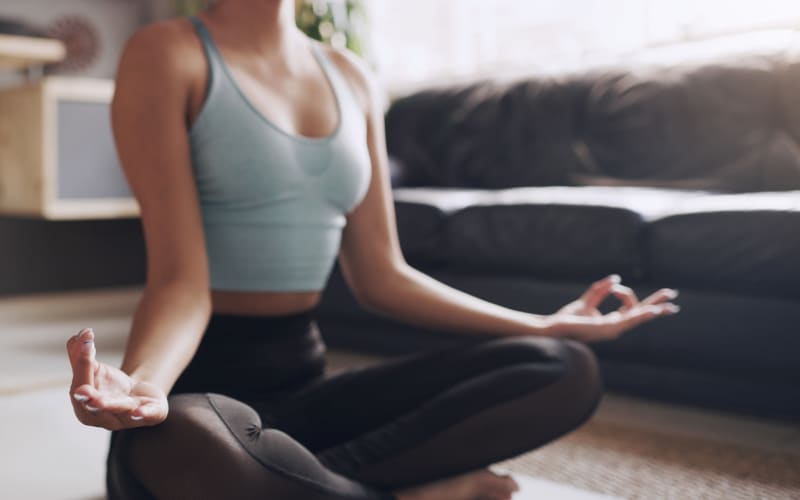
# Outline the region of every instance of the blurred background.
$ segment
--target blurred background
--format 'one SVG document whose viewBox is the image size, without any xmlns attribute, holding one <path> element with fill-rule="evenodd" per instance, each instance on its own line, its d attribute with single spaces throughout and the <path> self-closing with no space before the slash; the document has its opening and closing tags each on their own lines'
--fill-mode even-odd
<svg viewBox="0 0 800 500">
<path fill-rule="evenodd" d="M 341 37 L 352 40 L 349 47 L 369 58 L 387 85 L 409 88 L 433 81 L 501 73 L 517 74 L 534 71 L 555 71 L 624 56 L 643 49 L 758 32 L 766 37 L 776 30 L 796 30 L 800 24 L 800 6 L 792 0 L 699 0 L 567 0 L 556 3 L 543 0 L 440 0 L 433 2 L 422 0 L 298 0 L 298 25 L 335 45 L 348 45 Z M 74 62 L 70 73 L 111 78 L 121 46 L 133 30 L 149 21 L 194 12 L 207 5 L 208 0 L 4 0 L 0 16 L 19 19 L 58 37 L 84 40 L 80 62 Z M 86 52 L 91 45 L 96 51 L 93 55 Z M 79 51 L 77 42 L 72 51 Z"/>
<path fill-rule="evenodd" d="M 679 289 L 682 312 L 611 341 L 593 344 L 608 390 L 595 418 L 571 436 L 503 465 L 530 479 L 529 498 L 568 500 L 651 499 L 800 499 L 800 10 L 798 0 L 296 0 L 297 25 L 311 37 L 358 54 L 371 66 L 387 94 L 386 128 L 399 237 L 408 263 L 444 282 L 505 306 L 544 314 L 575 298 L 591 281 L 616 272 L 642 296 L 664 285 Z M 0 417 L 0 499 L 102 499 L 107 432 L 78 425 L 65 398 L 70 378 L 63 342 L 82 327 L 95 327 L 101 359 L 116 364 L 121 358 L 132 315 L 144 286 L 146 259 L 138 209 L 120 169 L 107 116 L 119 56 L 129 36 L 145 24 L 200 12 L 207 0 L 0 0 Z M 365 311 L 355 302 L 336 267 L 320 306 L 320 322 L 336 369 L 377 362 L 388 357 L 459 344 L 463 339 L 446 332 L 418 329 Z"/>
</svg>

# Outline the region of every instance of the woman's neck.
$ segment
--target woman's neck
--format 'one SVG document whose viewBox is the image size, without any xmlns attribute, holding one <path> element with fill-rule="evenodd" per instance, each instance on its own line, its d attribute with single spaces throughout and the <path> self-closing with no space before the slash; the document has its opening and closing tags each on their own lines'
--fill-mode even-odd
<svg viewBox="0 0 800 500">
<path fill-rule="evenodd" d="M 207 11 L 207 15 L 217 22 L 228 27 L 236 34 L 237 41 L 259 52 L 290 51 L 295 44 L 298 32 L 295 22 L 295 0 L 216 0 Z"/>
</svg>

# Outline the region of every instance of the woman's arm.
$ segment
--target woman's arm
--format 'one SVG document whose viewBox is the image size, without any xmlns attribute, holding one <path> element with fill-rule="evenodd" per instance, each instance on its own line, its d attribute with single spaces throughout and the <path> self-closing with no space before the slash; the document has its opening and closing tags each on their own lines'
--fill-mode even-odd
<svg viewBox="0 0 800 500">
<path fill-rule="evenodd" d="M 79 339 L 73 338 L 68 346 L 74 373 L 72 392 L 76 395 L 75 411 L 83 423 L 111 428 L 157 423 L 166 417 L 166 395 L 196 351 L 211 312 L 209 282 L 203 232 L 191 166 L 186 119 L 192 76 L 205 69 L 196 55 L 202 53 L 183 25 L 170 22 L 146 26 L 128 41 L 119 65 L 111 111 L 112 125 L 118 154 L 127 180 L 139 204 L 147 254 L 147 273 L 145 290 L 134 314 L 121 371 L 94 360 L 94 349 L 80 349 L 93 335 L 88 333 Z M 154 408 L 151 400 L 154 394 L 164 408 Z M 146 403 L 152 407 L 138 408 Z"/>
<path fill-rule="evenodd" d="M 122 167 L 139 204 L 147 254 L 147 287 L 135 315 L 122 369 L 131 375 L 151 381 L 167 392 L 194 354 L 210 314 L 210 291 L 204 237 L 191 164 L 186 118 L 192 78 L 198 71 L 198 57 L 202 52 L 186 24 L 173 23 L 158 23 L 142 30 L 129 42 L 121 60 L 117 78 L 117 88 L 112 106 L 112 126 Z"/>
<path fill-rule="evenodd" d="M 358 207 L 350 213 L 343 237 L 339 260 L 345 279 L 357 299 L 364 307 L 416 325 L 467 333 L 517 335 L 572 336 L 586 340 L 612 337 L 644 321 L 660 316 L 677 312 L 676 306 L 664 302 L 675 297 L 675 291 L 664 289 L 640 302 L 629 288 L 622 286 L 617 276 L 611 276 L 597 282 L 581 297 L 554 315 L 544 316 L 511 309 L 483 300 L 442 283 L 408 265 L 403 256 L 398 241 L 385 141 L 383 95 L 368 71 L 352 57 L 337 52 L 336 60 L 348 76 L 364 107 L 368 126 L 367 140 L 372 163 L 372 178 L 366 197 Z M 624 307 L 609 315 L 600 315 L 595 307 L 610 294 L 620 299 Z"/>
</svg>

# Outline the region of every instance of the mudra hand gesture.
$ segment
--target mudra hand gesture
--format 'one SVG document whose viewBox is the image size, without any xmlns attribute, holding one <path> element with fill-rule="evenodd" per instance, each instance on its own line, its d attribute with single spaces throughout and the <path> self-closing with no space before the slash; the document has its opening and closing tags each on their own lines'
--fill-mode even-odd
<svg viewBox="0 0 800 500">
<path fill-rule="evenodd" d="M 619 275 L 611 275 L 596 282 L 578 299 L 566 305 L 553 315 L 552 319 L 556 329 L 565 332 L 567 336 L 581 341 L 588 342 L 614 339 L 633 327 L 656 318 L 677 313 L 681 309 L 676 304 L 669 302 L 677 297 L 678 293 L 675 289 L 663 288 L 640 301 L 629 287 L 623 286 Z M 620 300 L 622 304 L 619 309 L 604 315 L 597 308 L 611 295 Z"/>
<path fill-rule="evenodd" d="M 123 371 L 106 364 L 98 362 L 95 358 L 94 331 L 88 327 L 70 338 L 66 346 L 73 373 L 70 396 L 74 411 L 79 421 L 84 424 L 113 430 L 159 424 L 167 417 L 168 406 L 165 393 L 153 384 L 136 381 Z"/>
</svg>

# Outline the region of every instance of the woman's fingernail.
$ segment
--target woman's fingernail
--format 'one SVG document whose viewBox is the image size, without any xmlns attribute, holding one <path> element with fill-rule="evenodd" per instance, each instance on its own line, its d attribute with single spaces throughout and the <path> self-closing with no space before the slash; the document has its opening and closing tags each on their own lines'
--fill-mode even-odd
<svg viewBox="0 0 800 500">
<path fill-rule="evenodd" d="M 611 274 L 609 278 L 615 283 L 620 283 L 621 281 L 621 276 L 617 274 Z"/>
<path fill-rule="evenodd" d="M 675 314 L 674 313 L 680 312 L 680 306 L 676 305 L 671 305 L 667 307 L 668 312 Z"/>
<path fill-rule="evenodd" d="M 140 415 L 132 415 L 130 416 L 131 420 L 135 421 L 139 421 L 143 420 L 144 417 Z"/>
<path fill-rule="evenodd" d="M 101 410 L 99 408 L 92 406 L 88 404 L 84 404 L 85 408 L 91 413 L 97 413 Z"/>
<path fill-rule="evenodd" d="M 73 394 L 74 399 L 81 403 L 89 400 L 88 396 L 80 394 L 75 393 L 77 394 Z"/>
<path fill-rule="evenodd" d="M 82 343 L 84 344 L 81 346 L 81 351 L 84 353 L 92 353 L 95 347 L 94 345 L 94 341 L 92 340 L 86 340 Z"/>
</svg>

